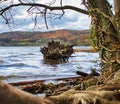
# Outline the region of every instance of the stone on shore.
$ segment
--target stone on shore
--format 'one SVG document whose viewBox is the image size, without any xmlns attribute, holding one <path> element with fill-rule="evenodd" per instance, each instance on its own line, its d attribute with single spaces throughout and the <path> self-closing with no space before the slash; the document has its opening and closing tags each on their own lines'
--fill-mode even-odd
<svg viewBox="0 0 120 104">
<path fill-rule="evenodd" d="M 91 86 L 87 88 L 87 89 L 83 91 L 75 90 L 73 89 L 63 93 L 57 96 L 53 96 L 49 97 L 50 100 L 54 102 L 54 104 L 120 104 L 120 71 L 117 71 L 115 74 L 109 77 L 105 80 L 103 84 Z"/>
</svg>

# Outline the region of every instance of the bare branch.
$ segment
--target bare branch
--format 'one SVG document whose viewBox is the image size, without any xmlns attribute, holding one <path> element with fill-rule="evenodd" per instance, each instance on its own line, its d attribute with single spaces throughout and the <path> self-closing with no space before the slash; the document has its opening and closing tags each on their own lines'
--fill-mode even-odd
<svg viewBox="0 0 120 104">
<path fill-rule="evenodd" d="M 58 16 L 60 16 L 56 18 L 59 19 L 61 19 L 63 16 L 65 12 L 64 10 L 68 9 L 76 11 L 84 14 L 88 15 L 88 11 L 72 6 L 68 5 L 63 6 L 62 1 L 63 0 L 60 0 L 60 6 L 50 6 L 54 3 L 55 3 L 56 0 L 52 0 L 54 1 L 52 2 L 48 5 L 44 4 L 39 4 L 34 2 L 32 3 L 26 2 L 28 3 L 26 3 L 21 0 L 19 0 L 19 2 L 20 3 L 16 4 L 11 3 L 11 5 L 5 7 L 1 7 L 0 10 L 0 14 L 6 22 L 8 24 L 9 24 L 9 20 L 6 20 L 9 18 L 5 18 L 5 17 L 4 15 L 13 8 L 22 6 L 24 7 L 28 7 L 27 12 L 32 15 L 35 14 L 34 20 L 35 22 L 35 27 L 37 23 L 37 15 L 40 14 L 44 17 L 45 24 L 47 29 L 48 29 L 47 18 L 47 14 L 51 14 L 47 11 L 51 11 L 60 10 L 63 12 L 60 14 L 55 15 L 57 14 L 54 15 Z M 11 13 L 10 16 L 12 16 Z M 12 19 L 14 18 L 12 17 L 11 17 Z"/>
<path fill-rule="evenodd" d="M 47 30 L 48 28 L 47 21 L 46 17 L 47 9 L 45 9 L 44 16 L 45 23 L 46 25 Z"/>
<path fill-rule="evenodd" d="M 7 17 L 2 14 L 1 16 L 2 16 L 6 23 L 7 24 L 9 24 L 9 20 L 6 18 Z"/>
<path fill-rule="evenodd" d="M 17 0 L 21 3 L 24 3 L 20 0 Z"/>
<path fill-rule="evenodd" d="M 53 0 L 49 3 L 48 4 L 49 6 L 54 4 L 56 1 L 57 0 Z"/>
<path fill-rule="evenodd" d="M 20 6 L 31 6 L 29 7 L 34 6 L 41 7 L 47 9 L 51 11 L 56 10 L 64 10 L 68 9 L 76 11 L 84 14 L 88 15 L 88 11 L 81 9 L 80 8 L 68 5 L 62 6 L 48 6 L 43 4 L 33 3 L 18 3 L 20 4 L 15 4 L 8 6 L 4 8 L 1 8 L 0 12 L 0 16 L 1 15 L 5 12 L 9 10 L 11 8 L 17 7 Z"/>
<path fill-rule="evenodd" d="M 60 4 L 62 7 L 62 0 L 60 0 Z"/>
<path fill-rule="evenodd" d="M 35 28 L 35 27 L 37 24 L 37 15 L 39 14 L 36 14 L 35 19 L 34 30 Z"/>
</svg>

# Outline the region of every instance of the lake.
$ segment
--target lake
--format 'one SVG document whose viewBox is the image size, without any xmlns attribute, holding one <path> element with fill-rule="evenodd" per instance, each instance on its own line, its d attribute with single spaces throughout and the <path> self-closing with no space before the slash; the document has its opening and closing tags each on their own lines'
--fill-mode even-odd
<svg viewBox="0 0 120 104">
<path fill-rule="evenodd" d="M 76 73 L 77 70 L 89 73 L 91 72 L 91 69 L 95 69 L 94 68 L 99 70 L 100 69 L 99 62 L 100 64 L 99 54 L 97 53 L 78 52 L 76 52 L 69 58 L 68 62 L 63 63 L 59 64 L 52 64 L 44 62 L 42 53 L 40 51 L 40 47 L 36 46 L 25 46 L 23 47 L 0 47 L 0 76 L 4 76 L 6 79 L 3 81 L 7 82 L 11 82 L 22 81 L 31 80 L 46 79 L 57 78 L 70 77 L 77 76 Z M 90 48 L 88 47 L 73 47 L 76 48 Z"/>
</svg>

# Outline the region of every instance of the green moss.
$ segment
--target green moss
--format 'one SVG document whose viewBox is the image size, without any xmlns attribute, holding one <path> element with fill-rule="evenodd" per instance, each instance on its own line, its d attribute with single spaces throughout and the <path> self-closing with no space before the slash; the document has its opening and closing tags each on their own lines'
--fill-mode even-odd
<svg viewBox="0 0 120 104">
<path fill-rule="evenodd" d="M 97 0 L 88 0 L 88 4 L 92 7 L 97 8 L 98 7 L 97 2 Z"/>
<path fill-rule="evenodd" d="M 81 85 L 81 90 L 85 90 L 89 87 L 95 85 L 96 85 L 98 80 L 93 78 L 91 78 L 87 80 L 82 82 Z"/>
<path fill-rule="evenodd" d="M 91 41 L 93 47 L 96 47 L 97 46 L 96 41 L 97 41 L 96 34 L 95 30 L 93 26 L 91 26 L 90 31 L 90 36 L 89 37 Z"/>
</svg>

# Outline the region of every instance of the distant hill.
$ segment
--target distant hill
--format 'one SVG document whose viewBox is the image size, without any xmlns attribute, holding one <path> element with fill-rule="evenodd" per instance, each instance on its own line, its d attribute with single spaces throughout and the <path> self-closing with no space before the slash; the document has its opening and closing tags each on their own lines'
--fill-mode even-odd
<svg viewBox="0 0 120 104">
<path fill-rule="evenodd" d="M 83 30 L 77 31 L 79 30 L 55 30 L 57 31 L 42 32 L 36 31 L 38 32 L 29 32 L 21 31 L 9 32 L 1 33 L 0 36 L 0 46 L 37 46 L 46 45 L 46 43 L 52 39 L 61 41 L 61 42 L 66 44 L 68 43 L 78 45 L 91 45 L 91 43 L 89 39 L 89 30 Z"/>
</svg>

